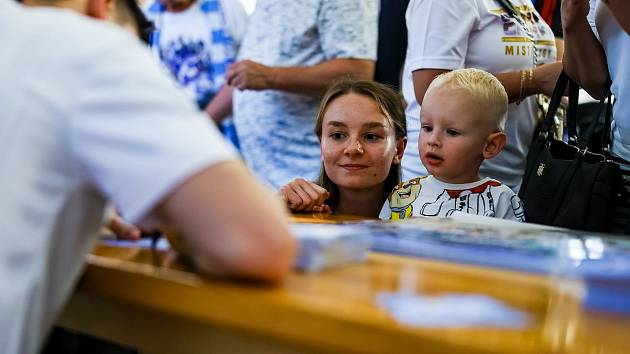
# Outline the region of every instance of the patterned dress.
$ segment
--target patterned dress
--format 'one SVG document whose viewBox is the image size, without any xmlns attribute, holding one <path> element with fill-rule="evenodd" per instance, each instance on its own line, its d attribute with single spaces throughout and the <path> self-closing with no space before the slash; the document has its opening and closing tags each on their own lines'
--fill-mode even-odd
<svg viewBox="0 0 630 354">
<path fill-rule="evenodd" d="M 242 44 L 238 60 L 248 59 L 270 66 L 312 66 L 334 58 L 375 59 L 376 51 L 378 4 L 376 0 L 259 0 Z M 255 91 L 246 90 L 234 92 L 234 118 L 242 153 L 248 166 L 265 183 L 274 188 L 278 188 L 297 177 L 313 179 L 318 175 L 321 160 L 319 143 L 314 131 L 314 122 L 320 98 L 272 90 Z"/>
</svg>

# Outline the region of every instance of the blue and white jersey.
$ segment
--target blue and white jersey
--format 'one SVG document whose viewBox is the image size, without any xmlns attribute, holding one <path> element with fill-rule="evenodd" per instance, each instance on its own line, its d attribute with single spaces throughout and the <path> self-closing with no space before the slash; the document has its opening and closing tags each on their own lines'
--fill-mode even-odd
<svg viewBox="0 0 630 354">
<path fill-rule="evenodd" d="M 228 66 L 235 61 L 238 44 L 246 27 L 247 17 L 239 0 L 199 0 L 189 8 L 181 12 L 175 13 L 166 12 L 163 4 L 158 0 L 148 1 L 143 9 L 149 19 L 154 22 L 156 29 L 152 37 L 151 43 L 153 51 L 160 60 L 169 70 L 191 99 L 195 100 L 200 107 L 204 107 L 221 88 L 225 82 L 224 76 Z"/>
<path fill-rule="evenodd" d="M 375 59 L 376 55 L 378 4 L 376 0 L 301 0 L 258 0 L 238 56 L 239 60 L 249 59 L 270 66 L 309 66 L 319 64 L 327 60 L 338 58 Z M 247 164 L 260 179 L 276 189 L 297 177 L 313 179 L 318 175 L 321 160 L 319 142 L 313 130 L 320 98 L 272 90 L 255 91 L 251 90 L 234 91 L 234 119 L 242 152 Z"/>
</svg>

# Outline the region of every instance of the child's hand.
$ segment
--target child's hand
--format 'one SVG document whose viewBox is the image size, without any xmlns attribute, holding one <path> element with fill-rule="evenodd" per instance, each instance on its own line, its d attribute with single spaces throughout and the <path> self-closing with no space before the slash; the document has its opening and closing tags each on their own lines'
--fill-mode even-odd
<svg viewBox="0 0 630 354">
<path fill-rule="evenodd" d="M 286 203 L 290 210 L 296 212 L 309 212 L 313 211 L 318 212 L 330 212 L 330 207 L 324 204 L 324 201 L 331 195 L 328 191 L 315 183 L 299 178 L 289 183 L 280 189 L 279 194 Z"/>
</svg>

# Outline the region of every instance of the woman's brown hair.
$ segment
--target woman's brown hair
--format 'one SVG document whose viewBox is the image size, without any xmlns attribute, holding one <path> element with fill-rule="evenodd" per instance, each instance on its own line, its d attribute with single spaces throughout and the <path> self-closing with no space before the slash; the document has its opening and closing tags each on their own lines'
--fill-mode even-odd
<svg viewBox="0 0 630 354">
<path fill-rule="evenodd" d="M 359 80 L 348 78 L 337 81 L 331 85 L 322 98 L 317 116 L 315 128 L 315 132 L 321 142 L 323 120 L 328 107 L 336 99 L 341 96 L 352 93 L 368 97 L 375 101 L 381 113 L 388 118 L 395 129 L 396 140 L 399 141 L 407 136 L 406 118 L 404 113 L 406 104 L 402 95 L 389 86 L 372 81 Z M 322 163 L 320 175 L 317 183 L 329 192 L 328 205 L 334 209 L 338 202 L 339 195 L 338 186 L 333 182 L 329 178 Z M 383 202 L 396 185 L 400 183 L 401 177 L 401 166 L 398 164 L 391 167 L 389 173 L 384 182 L 384 191 Z"/>
</svg>

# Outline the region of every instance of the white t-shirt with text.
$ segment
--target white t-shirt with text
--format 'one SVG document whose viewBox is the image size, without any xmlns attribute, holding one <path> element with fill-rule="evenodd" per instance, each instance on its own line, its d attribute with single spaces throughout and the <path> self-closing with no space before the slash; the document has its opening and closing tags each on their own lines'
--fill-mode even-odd
<svg viewBox="0 0 630 354">
<path fill-rule="evenodd" d="M 453 70 L 461 68 L 477 68 L 493 73 L 509 72 L 534 67 L 534 45 L 537 53 L 537 64 L 553 62 L 557 59 L 553 32 L 535 10 L 529 0 L 511 0 L 519 10 L 527 27 L 529 34 L 520 23 L 507 15 L 495 0 L 411 0 L 405 14 L 408 31 L 408 45 L 403 74 L 403 93 L 408 105 L 406 111 L 408 135 L 408 143 L 402 162 L 404 181 L 428 173 L 420 161 L 418 149 L 420 106 L 416 100 L 412 78 L 413 71 L 424 69 L 438 69 Z M 505 130 L 508 137 L 507 145 L 497 157 L 484 161 L 480 171 L 481 175 L 497 179 L 517 191 L 525 169 L 525 160 L 536 123 L 537 106 L 533 95 L 518 105 L 514 103 L 509 105 Z M 531 42 L 532 36 L 536 44 Z"/>
</svg>

